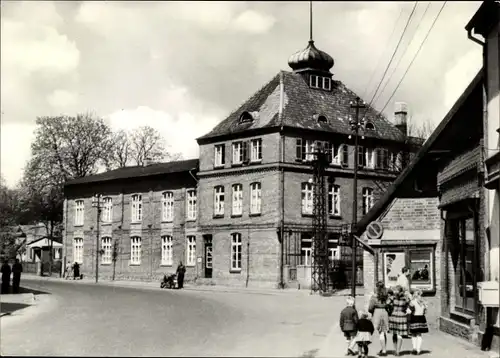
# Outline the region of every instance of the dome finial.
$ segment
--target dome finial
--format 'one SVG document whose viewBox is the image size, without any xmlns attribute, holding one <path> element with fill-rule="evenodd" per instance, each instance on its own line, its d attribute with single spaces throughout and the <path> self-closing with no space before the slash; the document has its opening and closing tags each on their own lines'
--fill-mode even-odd
<svg viewBox="0 0 500 358">
<path fill-rule="evenodd" d="M 309 41 L 312 42 L 313 42 L 313 22 L 312 5 L 312 0 L 310 0 L 310 37 Z"/>
</svg>

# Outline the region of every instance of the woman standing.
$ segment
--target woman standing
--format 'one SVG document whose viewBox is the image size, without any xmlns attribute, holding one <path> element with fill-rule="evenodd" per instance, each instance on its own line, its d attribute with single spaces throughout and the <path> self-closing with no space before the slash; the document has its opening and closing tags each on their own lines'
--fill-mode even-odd
<svg viewBox="0 0 500 358">
<path fill-rule="evenodd" d="M 383 282 L 379 281 L 376 286 L 375 294 L 371 297 L 368 310 L 372 314 L 373 318 L 372 321 L 375 329 L 379 334 L 381 349 L 379 353 L 380 356 L 386 356 L 387 336 L 389 329 L 389 314 L 388 310 L 391 307 L 387 305 L 388 299 L 387 291 L 385 287 Z"/>
<path fill-rule="evenodd" d="M 409 300 L 403 291 L 402 287 L 398 285 L 394 289 L 394 296 L 388 300 L 389 305 L 392 309 L 392 312 L 389 318 L 389 330 L 396 336 L 395 345 L 395 355 L 400 357 L 400 353 L 402 345 L 403 337 L 408 335 L 408 321 L 406 312 L 409 306 Z"/>
<path fill-rule="evenodd" d="M 428 327 L 425 315 L 427 306 L 422 297 L 422 291 L 417 289 L 414 293 L 411 301 L 409 306 L 412 312 L 410 319 L 410 332 L 412 336 L 413 354 L 419 355 L 421 353 L 422 339 L 422 333 L 428 333 Z"/>
</svg>

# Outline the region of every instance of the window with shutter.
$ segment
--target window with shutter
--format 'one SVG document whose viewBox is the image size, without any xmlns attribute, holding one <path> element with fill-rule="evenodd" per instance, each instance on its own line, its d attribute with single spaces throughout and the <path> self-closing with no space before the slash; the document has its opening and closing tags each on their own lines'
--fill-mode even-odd
<svg viewBox="0 0 500 358">
<path fill-rule="evenodd" d="M 245 141 L 242 143 L 243 147 L 242 152 L 243 150 L 242 158 L 244 163 L 248 163 L 249 159 L 248 150 L 248 143 L 249 142 Z"/>
<path fill-rule="evenodd" d="M 334 153 L 336 146 L 329 142 L 326 142 L 326 146 L 325 148 L 327 155 L 328 164 L 333 163 Z"/>
<path fill-rule="evenodd" d="M 358 146 L 358 167 L 364 167 L 366 163 L 365 160 L 365 154 L 364 147 L 360 146 Z"/>
<path fill-rule="evenodd" d="M 303 158 L 302 153 L 302 139 L 300 138 L 296 138 L 296 161 L 302 161 Z"/>
<path fill-rule="evenodd" d="M 348 166 L 349 154 L 349 148 L 347 144 L 342 144 L 342 153 L 341 158 L 342 162 L 342 166 Z"/>
</svg>

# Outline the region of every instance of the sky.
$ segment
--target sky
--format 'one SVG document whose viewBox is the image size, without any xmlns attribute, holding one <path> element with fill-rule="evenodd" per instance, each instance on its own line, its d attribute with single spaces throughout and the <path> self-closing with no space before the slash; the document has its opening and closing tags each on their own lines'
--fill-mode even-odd
<svg viewBox="0 0 500 358">
<path fill-rule="evenodd" d="M 291 70 L 287 63 L 289 56 L 306 47 L 309 39 L 309 2 L 161 2 L 1 1 L 1 173 L 9 186 L 14 186 L 22 176 L 22 169 L 29 158 L 36 117 L 92 111 L 104 119 L 114 129 L 131 129 L 148 124 L 161 132 L 172 152 L 181 152 L 185 159 L 198 157 L 196 138 L 208 132 L 281 70 Z M 412 122 L 416 124 L 426 121 L 438 124 L 482 66 L 481 47 L 468 39 L 464 28 L 482 2 L 447 2 L 428 38 L 393 98 L 388 100 L 424 38 L 443 2 L 419 2 L 386 78 L 394 71 L 393 77 L 373 104 L 379 111 L 388 103 L 383 113 L 391 120 L 395 101 L 407 102 Z M 313 2 L 313 36 L 316 46 L 334 57 L 333 78 L 341 81 L 369 103 L 390 59 L 415 2 Z"/>
</svg>

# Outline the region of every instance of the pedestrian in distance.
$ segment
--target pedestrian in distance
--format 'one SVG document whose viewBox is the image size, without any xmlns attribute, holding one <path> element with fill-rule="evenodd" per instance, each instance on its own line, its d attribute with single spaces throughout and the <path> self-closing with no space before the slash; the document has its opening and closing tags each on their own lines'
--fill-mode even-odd
<svg viewBox="0 0 500 358">
<path fill-rule="evenodd" d="M 67 280 L 73 276 L 73 264 L 72 266 L 71 261 L 68 261 L 66 266 L 64 278 Z"/>
<path fill-rule="evenodd" d="M 184 277 L 186 270 L 185 266 L 183 265 L 182 260 L 177 268 L 176 274 L 177 272 L 178 289 L 182 289 L 183 287 Z"/>
<path fill-rule="evenodd" d="M 389 316 L 392 312 L 391 311 L 391 307 L 388 303 L 389 296 L 384 284 L 382 281 L 379 281 L 376 286 L 376 292 L 371 298 L 369 302 L 368 308 L 368 312 L 372 314 L 373 318 L 372 321 L 375 329 L 379 333 L 379 337 L 381 348 L 379 352 L 379 356 L 386 356 L 387 354 L 386 350 L 387 344 L 387 335 L 389 331 Z"/>
<path fill-rule="evenodd" d="M 351 296 L 346 297 L 346 307 L 341 311 L 339 323 L 340 328 L 344 334 L 347 341 L 347 355 L 355 356 L 356 354 L 354 351 L 356 343 L 355 339 L 357 332 L 358 314 L 355 308 L 355 299 Z"/>
<path fill-rule="evenodd" d="M 73 277 L 74 281 L 75 279 L 80 278 L 80 267 L 78 263 L 79 262 L 74 262 L 73 267 Z"/>
<path fill-rule="evenodd" d="M 11 268 L 6 259 L 3 259 L 3 262 L 0 270 L 1 270 L 2 277 L 1 292 L 3 294 L 8 294 L 9 292 L 10 282 L 11 272 Z"/>
<path fill-rule="evenodd" d="M 394 289 L 394 296 L 390 298 L 388 304 L 391 306 L 392 312 L 389 318 L 389 329 L 395 336 L 396 334 L 396 339 L 394 348 L 395 352 L 395 356 L 400 356 L 402 344 L 403 337 L 407 337 L 409 332 L 408 327 L 408 321 L 406 312 L 409 307 L 409 300 L 402 288 L 402 287 L 398 285 Z"/>
<path fill-rule="evenodd" d="M 411 301 L 409 305 L 411 310 L 410 327 L 409 327 L 412 338 L 413 351 L 412 352 L 413 355 L 421 355 L 422 339 L 422 333 L 428 333 L 428 327 L 425 315 L 426 313 L 427 305 L 423 299 L 421 290 L 417 289 L 414 293 Z"/>
<path fill-rule="evenodd" d="M 362 311 L 358 314 L 360 318 L 357 325 L 357 335 L 355 339 L 358 346 L 358 358 L 367 358 L 369 351 L 369 345 L 371 342 L 371 338 L 374 332 L 374 326 L 370 318 L 370 313 Z"/>
<path fill-rule="evenodd" d="M 21 263 L 20 263 L 19 259 L 16 259 L 14 264 L 12 268 L 13 278 L 13 293 L 20 293 L 20 289 L 21 273 L 23 272 L 23 268 Z"/>
</svg>

